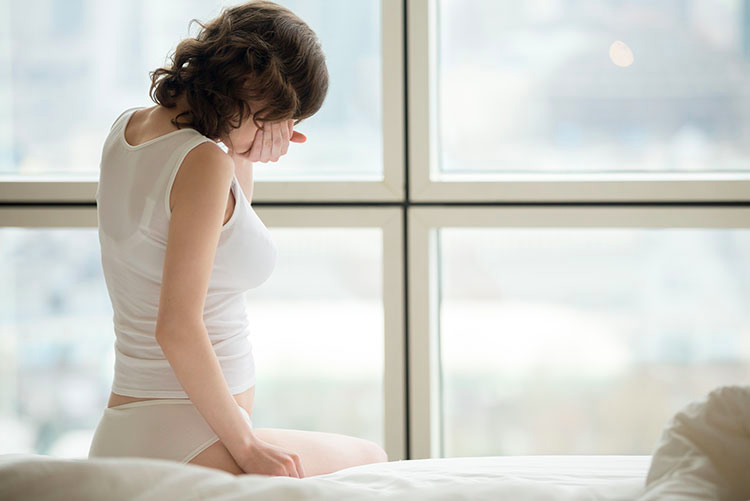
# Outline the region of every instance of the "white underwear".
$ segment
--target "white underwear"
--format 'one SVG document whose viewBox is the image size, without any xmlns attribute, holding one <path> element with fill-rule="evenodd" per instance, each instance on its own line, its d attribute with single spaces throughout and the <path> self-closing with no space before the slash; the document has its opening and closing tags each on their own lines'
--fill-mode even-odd
<svg viewBox="0 0 750 501">
<path fill-rule="evenodd" d="M 88 457 L 141 457 L 171 460 L 187 463 L 219 439 L 200 413 L 191 400 L 170 398 L 132 402 L 105 409 L 93 436 Z M 240 407 L 245 418 L 252 427 L 250 417 L 244 408 Z"/>
</svg>

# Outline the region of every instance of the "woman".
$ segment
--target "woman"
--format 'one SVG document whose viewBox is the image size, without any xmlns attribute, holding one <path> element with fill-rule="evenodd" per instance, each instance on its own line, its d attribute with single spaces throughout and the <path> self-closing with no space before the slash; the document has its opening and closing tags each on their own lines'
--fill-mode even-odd
<svg viewBox="0 0 750 501">
<path fill-rule="evenodd" d="M 103 270 L 114 312 L 116 362 L 111 396 L 92 440 L 89 456 L 135 456 L 168 459 L 232 472 L 301 477 L 328 473 L 356 465 L 388 460 L 384 450 L 371 441 L 339 434 L 272 428 L 251 428 L 255 373 L 243 292 L 264 282 L 274 269 L 277 250 L 266 227 L 252 210 L 252 161 L 273 162 L 286 153 L 290 142 L 304 142 L 307 138 L 292 127 L 319 110 L 327 93 L 328 75 L 323 52 L 314 32 L 289 10 L 270 1 L 253 1 L 224 10 L 218 18 L 204 25 L 197 37 L 184 40 L 176 47 L 171 66 L 152 71 L 150 95 L 156 106 L 126 110 L 114 123 L 104 145 L 96 196 Z"/>
</svg>

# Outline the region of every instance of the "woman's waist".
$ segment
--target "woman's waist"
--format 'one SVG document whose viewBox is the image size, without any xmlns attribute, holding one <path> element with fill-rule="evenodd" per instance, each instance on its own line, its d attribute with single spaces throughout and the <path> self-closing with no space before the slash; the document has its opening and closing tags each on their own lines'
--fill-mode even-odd
<svg viewBox="0 0 750 501">
<path fill-rule="evenodd" d="M 241 356 L 252 350 L 249 338 L 250 331 L 248 324 L 243 322 L 233 326 L 226 322 L 217 326 L 206 325 L 206 330 L 211 344 L 217 356 L 229 359 Z M 116 356 L 146 361 L 144 362 L 165 360 L 165 355 L 154 335 L 146 332 L 136 332 L 131 329 L 123 329 L 115 327 L 116 338 L 115 345 Z M 194 334 L 185 333 L 185 339 Z"/>
<path fill-rule="evenodd" d="M 185 401 L 189 401 L 189 399 L 181 398 L 155 398 L 133 397 L 125 395 L 121 395 L 111 391 L 107 407 L 111 408 L 131 403 L 156 400 L 168 402 Z M 235 401 L 249 413 L 251 413 L 253 400 L 254 400 L 255 386 L 254 386 L 233 395 Z"/>
</svg>

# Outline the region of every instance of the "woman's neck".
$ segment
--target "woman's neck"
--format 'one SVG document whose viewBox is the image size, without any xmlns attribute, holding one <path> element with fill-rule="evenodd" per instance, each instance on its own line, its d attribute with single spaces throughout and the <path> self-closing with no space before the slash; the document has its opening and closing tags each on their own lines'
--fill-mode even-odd
<svg viewBox="0 0 750 501">
<path fill-rule="evenodd" d="M 184 92 L 175 98 L 175 106 L 170 108 L 164 106 L 160 106 L 162 112 L 169 117 L 170 121 L 175 118 L 182 113 L 186 112 L 190 112 L 191 109 L 187 101 L 185 93 Z"/>
</svg>

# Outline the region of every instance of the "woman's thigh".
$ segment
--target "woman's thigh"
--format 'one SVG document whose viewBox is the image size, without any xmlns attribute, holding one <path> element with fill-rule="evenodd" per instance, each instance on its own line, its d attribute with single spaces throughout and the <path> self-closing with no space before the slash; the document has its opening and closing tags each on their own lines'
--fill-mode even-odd
<svg viewBox="0 0 750 501">
<path fill-rule="evenodd" d="M 345 435 L 325 432 L 272 428 L 253 428 L 253 432 L 259 439 L 299 454 L 306 477 L 330 473 L 349 467 L 379 462 L 388 461 L 387 455 L 381 447 L 372 441 Z M 195 457 L 190 463 L 220 469 L 235 474 L 244 474 L 222 442 L 218 441 Z"/>
</svg>

